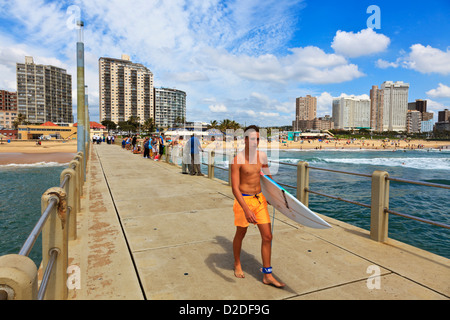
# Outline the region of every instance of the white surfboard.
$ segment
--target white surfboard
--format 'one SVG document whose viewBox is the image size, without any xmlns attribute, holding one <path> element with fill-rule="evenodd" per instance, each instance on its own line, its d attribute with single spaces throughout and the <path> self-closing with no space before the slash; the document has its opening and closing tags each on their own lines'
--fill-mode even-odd
<svg viewBox="0 0 450 320">
<path fill-rule="evenodd" d="M 292 195 L 269 177 L 261 173 L 261 185 L 263 194 L 269 203 L 279 211 L 292 220 L 308 227 L 322 229 L 331 228 L 331 226 Z"/>
</svg>

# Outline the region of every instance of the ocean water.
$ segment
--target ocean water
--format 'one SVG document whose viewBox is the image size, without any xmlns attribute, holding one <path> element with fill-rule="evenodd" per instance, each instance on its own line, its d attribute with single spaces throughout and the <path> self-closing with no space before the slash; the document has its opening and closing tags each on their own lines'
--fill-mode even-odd
<svg viewBox="0 0 450 320">
<path fill-rule="evenodd" d="M 26 240 L 41 215 L 41 196 L 48 188 L 59 186 L 60 173 L 68 166 L 57 163 L 47 163 L 41 162 L 36 164 L 14 165 L 0 165 L 0 255 L 11 254 L 17 254 Z M 42 253 L 41 236 L 39 236 L 29 256 L 38 267 L 42 259 Z"/>
<path fill-rule="evenodd" d="M 295 164 L 300 160 L 308 162 L 310 166 L 366 174 L 371 174 L 376 170 L 387 171 L 391 177 L 450 185 L 450 150 L 407 150 L 387 151 L 354 149 L 356 150 L 295 150 L 272 152 L 268 152 L 269 158 L 287 163 Z M 396 211 L 450 225 L 450 190 L 390 181 L 390 190 L 389 209 Z M 450 258 L 450 230 L 389 214 L 389 237 L 440 255 Z M 371 201 L 371 178 L 314 170 L 310 170 L 310 189 L 319 192 L 348 199 L 370 205 Z M 365 229 L 370 231 L 370 209 L 356 205 L 313 194 L 309 194 L 309 207 L 314 211 Z M 273 176 L 276 181 L 292 186 L 296 186 L 296 167 L 281 165 L 272 168 L 271 172 L 278 172 Z M 216 168 L 215 177 L 228 181 L 228 172 Z M 215 157 L 217 165 L 226 168 L 229 162 L 219 155 Z M 295 196 L 297 190 L 290 188 L 285 188 Z M 206 175 L 208 169 L 204 164 L 201 168 Z M 206 156 L 202 161 L 207 163 Z"/>
</svg>

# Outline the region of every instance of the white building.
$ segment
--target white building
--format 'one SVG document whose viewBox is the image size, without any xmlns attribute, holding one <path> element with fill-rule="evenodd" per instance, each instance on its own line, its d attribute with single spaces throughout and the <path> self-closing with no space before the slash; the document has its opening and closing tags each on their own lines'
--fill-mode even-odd
<svg viewBox="0 0 450 320">
<path fill-rule="evenodd" d="M 385 81 L 381 86 L 381 90 L 385 91 L 384 92 L 383 111 L 383 127 L 382 131 L 407 131 L 407 122 L 406 117 L 408 109 L 408 96 L 409 84 L 405 83 L 401 81 L 394 82 L 390 81 Z"/>
<path fill-rule="evenodd" d="M 370 99 L 358 98 L 354 96 L 349 96 L 345 97 L 341 97 L 333 99 L 332 117 L 334 122 L 334 129 L 343 129 L 348 130 L 358 128 L 370 128 Z"/>
<path fill-rule="evenodd" d="M 159 127 L 170 127 L 177 123 L 185 122 L 186 118 L 186 92 L 180 90 L 168 88 L 154 88 L 154 110 L 155 118 L 154 116 L 155 124 Z"/>
</svg>

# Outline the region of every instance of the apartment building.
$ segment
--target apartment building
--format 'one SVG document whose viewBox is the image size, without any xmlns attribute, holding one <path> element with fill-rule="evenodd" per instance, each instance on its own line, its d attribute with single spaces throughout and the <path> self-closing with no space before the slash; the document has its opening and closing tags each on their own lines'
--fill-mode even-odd
<svg viewBox="0 0 450 320">
<path fill-rule="evenodd" d="M 421 125 L 422 121 L 422 114 L 420 111 L 416 110 L 407 110 L 406 121 L 407 126 L 407 130 L 405 130 L 409 133 L 418 133 L 421 131 L 422 127 Z"/>
<path fill-rule="evenodd" d="M 375 84 L 370 91 L 370 128 L 375 131 L 379 132 L 383 131 L 383 118 L 384 96 L 384 90 L 379 89 Z"/>
<path fill-rule="evenodd" d="M 408 107 L 408 98 L 409 84 L 405 83 L 401 81 L 394 82 L 390 81 L 386 81 L 381 85 L 381 89 L 384 90 L 383 111 L 383 131 L 406 131 L 406 118 Z"/>
<path fill-rule="evenodd" d="M 40 65 L 34 63 L 33 57 L 25 56 L 25 63 L 16 63 L 17 89 L 17 112 L 25 115 L 28 122 L 37 124 L 49 121 L 59 124 L 66 125 L 73 122 L 72 101 L 72 79 L 65 69 L 49 65 Z"/>
<path fill-rule="evenodd" d="M 300 97 L 296 98 L 296 115 L 295 119 L 292 124 L 294 131 L 313 129 L 313 123 L 316 118 L 317 108 L 317 98 L 306 94 L 306 97 Z"/>
<path fill-rule="evenodd" d="M 180 90 L 168 88 L 155 88 L 154 91 L 155 103 L 154 107 L 155 113 L 155 122 L 156 126 L 161 127 L 167 128 L 172 126 L 182 119 L 186 120 L 186 92 Z"/>
<path fill-rule="evenodd" d="M 4 128 L 5 129 L 11 129 L 14 121 L 17 115 L 17 92 L 11 92 L 4 90 L 0 90 L 0 129 Z"/>
<path fill-rule="evenodd" d="M 357 98 L 354 96 L 346 96 L 346 97 L 333 98 L 332 112 L 332 116 L 334 123 L 334 128 L 339 129 L 343 129 L 347 130 L 361 128 L 370 128 L 370 115 L 371 111 L 370 104 L 370 99 L 365 99 Z"/>
<path fill-rule="evenodd" d="M 128 55 L 122 55 L 121 59 L 102 57 L 99 60 L 99 100 L 100 122 L 104 120 L 110 120 L 117 124 L 121 121 L 127 121 L 131 116 L 137 117 L 139 122 L 143 124 L 147 118 L 155 118 L 154 113 L 154 106 L 153 73 L 146 67 L 138 63 L 133 63 Z"/>
</svg>

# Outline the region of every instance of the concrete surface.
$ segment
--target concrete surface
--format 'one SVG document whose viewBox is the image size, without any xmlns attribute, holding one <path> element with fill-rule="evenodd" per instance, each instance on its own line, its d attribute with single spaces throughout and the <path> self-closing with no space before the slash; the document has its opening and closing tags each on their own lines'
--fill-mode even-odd
<svg viewBox="0 0 450 320">
<path fill-rule="evenodd" d="M 297 224 L 277 212 L 275 221 L 272 260 L 274 276 L 287 284 L 284 290 L 262 284 L 259 230 L 253 226 L 249 227 L 243 246 L 242 257 L 245 279 L 234 278 L 232 243 L 234 232 L 231 188 L 224 182 L 196 176 L 182 175 L 181 169 L 175 166 L 142 158 L 113 145 L 102 144 L 93 146 L 88 168 L 87 182 L 78 227 L 79 238 L 69 244 L 70 264 L 80 266 L 81 288 L 70 292 L 70 299 L 183 299 L 187 300 L 270 299 L 448 299 L 450 295 L 450 263 L 447 259 L 391 239 L 385 244 L 371 241 L 367 231 L 330 218 L 322 217 L 334 227 L 327 230 L 310 229 Z M 376 282 L 368 276 L 380 275 Z M 380 285 L 369 289 L 368 284 Z M 370 266 L 375 266 L 375 271 L 371 271 Z"/>
</svg>

